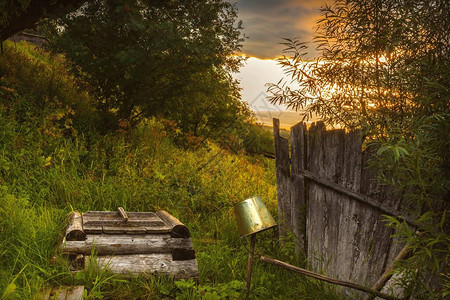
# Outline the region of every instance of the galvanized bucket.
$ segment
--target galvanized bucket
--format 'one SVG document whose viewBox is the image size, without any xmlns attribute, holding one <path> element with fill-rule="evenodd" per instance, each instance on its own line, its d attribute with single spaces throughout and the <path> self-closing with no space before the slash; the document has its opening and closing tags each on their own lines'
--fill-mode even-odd
<svg viewBox="0 0 450 300">
<path fill-rule="evenodd" d="M 277 224 L 264 204 L 260 196 L 254 196 L 236 204 L 234 208 L 235 215 L 237 220 L 238 228 L 241 237 L 246 237 L 253 234 L 276 226 Z"/>
</svg>

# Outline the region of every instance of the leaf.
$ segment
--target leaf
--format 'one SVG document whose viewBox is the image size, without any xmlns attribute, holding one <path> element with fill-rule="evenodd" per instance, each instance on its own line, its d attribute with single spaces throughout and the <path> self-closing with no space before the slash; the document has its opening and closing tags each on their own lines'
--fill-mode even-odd
<svg viewBox="0 0 450 300">
<path fill-rule="evenodd" d="M 1 299 L 5 299 L 10 296 L 14 294 L 16 290 L 17 287 L 14 282 L 11 282 L 6 288 L 3 293 Z"/>
</svg>

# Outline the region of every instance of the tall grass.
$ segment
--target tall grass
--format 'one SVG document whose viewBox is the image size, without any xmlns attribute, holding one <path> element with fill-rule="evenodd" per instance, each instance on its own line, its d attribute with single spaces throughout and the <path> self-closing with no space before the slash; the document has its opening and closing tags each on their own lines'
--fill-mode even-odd
<svg viewBox="0 0 450 300">
<path fill-rule="evenodd" d="M 276 216 L 276 187 L 273 161 L 230 152 L 212 142 L 186 147 L 178 147 L 174 142 L 175 129 L 156 119 L 148 120 L 138 128 L 102 136 L 92 130 L 96 112 L 90 105 L 89 95 L 81 90 L 67 71 L 61 58 L 50 56 L 25 44 L 13 45 L 7 43 L 8 51 L 0 57 L 0 299 L 31 299 L 50 286 L 81 284 L 86 286 L 86 299 L 235 299 L 241 296 L 244 283 L 248 242 L 239 238 L 232 212 L 233 204 L 253 195 L 261 195 L 272 212 Z M 116 210 L 119 205 L 130 211 L 154 211 L 164 209 L 181 219 L 191 229 L 200 272 L 200 286 L 188 281 L 175 282 L 168 277 L 140 277 L 128 279 L 91 267 L 80 273 L 72 274 L 64 258 L 55 250 L 61 241 L 65 219 L 72 210 Z M 336 294 L 329 286 L 290 273 L 281 269 L 256 262 L 253 277 L 251 297 L 255 299 L 332 299 Z M 293 263 L 298 263 L 289 241 L 279 245 L 273 231 L 258 235 L 258 252 L 262 252 Z"/>
</svg>

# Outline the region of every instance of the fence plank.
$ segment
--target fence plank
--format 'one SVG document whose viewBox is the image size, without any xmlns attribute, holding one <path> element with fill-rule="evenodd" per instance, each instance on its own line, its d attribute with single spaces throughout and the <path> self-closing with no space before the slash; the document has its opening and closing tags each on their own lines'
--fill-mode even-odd
<svg viewBox="0 0 450 300">
<path fill-rule="evenodd" d="M 382 213 L 374 211 L 371 215 L 362 215 L 361 221 L 372 225 L 361 230 L 361 234 L 364 238 L 365 243 L 360 243 L 360 250 L 361 254 L 355 261 L 355 265 L 361 266 L 360 272 L 355 272 L 355 276 L 365 273 L 364 276 L 366 282 L 371 285 L 375 283 L 389 265 L 393 261 L 404 245 L 395 238 L 391 238 L 394 232 L 391 228 L 386 227 L 384 223 Z M 381 185 L 379 180 L 376 180 L 376 170 L 369 167 L 369 162 L 374 154 L 374 149 L 368 146 L 363 153 L 362 179 L 361 184 L 361 193 L 367 195 L 382 204 L 396 209 L 401 215 L 401 204 L 402 200 L 401 196 L 390 187 Z M 368 266 L 363 267 L 365 261 Z"/>
<path fill-rule="evenodd" d="M 322 253 L 327 253 L 326 249 L 322 249 L 325 238 L 325 229 L 328 225 L 328 219 L 325 213 L 324 190 L 316 183 L 308 183 L 307 201 L 308 205 L 307 214 L 307 252 L 309 257 L 319 258 L 319 260 L 311 260 L 310 262 L 315 269 L 322 269 L 325 265 L 320 257 Z M 324 154 L 323 143 L 325 127 L 323 122 L 312 123 L 309 132 L 308 139 L 307 162 L 307 169 L 321 176 L 324 176 L 324 163 L 322 158 Z"/>
<path fill-rule="evenodd" d="M 274 118 L 273 120 L 273 124 L 275 147 L 275 159 L 276 169 L 277 187 L 278 209 L 278 224 L 280 237 L 285 237 L 288 231 L 292 229 L 291 216 L 291 193 L 290 188 L 291 188 L 289 148 L 287 139 L 280 136 L 280 124 L 278 119 Z"/>
<path fill-rule="evenodd" d="M 280 227 L 280 236 L 284 236 L 289 229 L 299 238 L 296 247 L 297 252 L 305 251 L 312 267 L 325 272 L 331 276 L 365 285 L 373 285 L 403 246 L 390 237 L 394 231 L 384 226 L 382 213 L 399 217 L 415 227 L 414 220 L 403 213 L 401 195 L 395 194 L 391 188 L 382 185 L 376 179 L 375 171 L 367 168 L 369 159 L 373 154 L 370 147 L 362 151 L 363 138 L 360 131 L 353 131 L 346 133 L 342 130 L 326 131 L 323 122 L 313 123 L 308 131 L 302 122 L 291 128 L 291 160 L 289 160 L 289 150 L 288 141 L 280 136 L 279 121 L 274 118 L 274 129 L 278 200 Z M 345 293 L 351 295 L 346 288 Z"/>
<path fill-rule="evenodd" d="M 337 254 L 336 264 L 343 267 L 337 269 L 337 276 L 342 279 L 349 280 L 355 280 L 353 273 L 353 257 L 354 249 L 359 246 L 353 242 L 353 237 L 357 234 L 358 228 L 357 221 L 352 217 L 358 214 L 361 205 L 353 198 L 342 196 L 341 200 L 343 200 L 341 215 L 339 223 L 339 234 L 340 250 Z M 350 131 L 344 137 L 344 164 L 342 186 L 352 192 L 359 194 L 361 182 L 361 175 L 362 157 L 361 152 L 363 139 L 360 131 Z M 347 294 L 352 294 L 356 297 L 356 293 L 348 289 L 342 291 Z M 356 278 L 356 282 L 362 282 Z M 358 298 L 363 295 L 357 294 Z"/>
<path fill-rule="evenodd" d="M 340 247 L 339 236 L 340 226 L 339 228 L 340 218 L 344 216 L 342 213 L 342 205 L 346 197 L 336 191 L 329 189 L 325 189 L 324 194 L 325 207 L 328 225 L 325 229 L 325 234 L 324 247 L 329 250 L 325 259 L 329 263 L 328 274 L 334 277 L 338 274 L 340 270 L 347 265 L 337 265 L 337 259 L 341 250 Z M 328 179 L 336 184 L 342 185 L 344 157 L 344 140 L 345 130 L 330 130 L 325 132 L 323 144 L 324 154 L 324 178 Z"/>
<path fill-rule="evenodd" d="M 306 232 L 306 207 L 305 184 L 304 177 L 292 176 L 291 187 L 291 206 L 292 230 L 296 238 L 295 243 L 295 249 L 297 253 L 301 253 L 306 256 L 307 247 Z M 306 153 L 306 141 L 305 137 L 306 133 L 306 125 L 303 123 L 299 123 L 291 127 L 291 173 L 294 174 L 302 173 L 305 169 Z"/>
</svg>

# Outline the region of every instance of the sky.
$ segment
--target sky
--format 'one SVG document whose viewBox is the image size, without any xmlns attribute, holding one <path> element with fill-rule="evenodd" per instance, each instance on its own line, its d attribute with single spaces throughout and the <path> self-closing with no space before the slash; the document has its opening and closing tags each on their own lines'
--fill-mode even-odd
<svg viewBox="0 0 450 300">
<path fill-rule="evenodd" d="M 320 15 L 320 7 L 325 4 L 325 0 L 241 0 L 237 2 L 239 20 L 243 20 L 243 33 L 248 39 L 244 43 L 243 52 L 249 56 L 261 58 L 272 59 L 281 56 L 283 47 L 280 43 L 283 42 L 282 38 L 301 38 L 301 40 L 307 42 L 312 40 L 315 29 L 315 23 Z"/>
<path fill-rule="evenodd" d="M 283 71 L 278 65 L 275 59 L 282 56 L 283 44 L 283 38 L 298 38 L 306 42 L 312 41 L 315 30 L 315 23 L 320 15 L 320 7 L 325 4 L 325 0 L 239 0 L 237 4 L 238 10 L 238 18 L 243 21 L 243 33 L 246 38 L 242 50 L 243 54 L 249 57 L 239 73 L 233 76 L 240 81 L 242 90 L 241 95 L 243 100 L 248 102 L 253 110 L 257 112 L 266 112 L 271 116 L 280 118 L 283 124 L 283 115 L 286 108 L 271 104 L 266 100 L 267 94 L 266 83 L 276 83 L 283 77 Z M 314 49 L 310 49 L 310 59 L 316 55 Z M 292 121 L 292 112 L 289 113 L 289 120 Z"/>
</svg>

